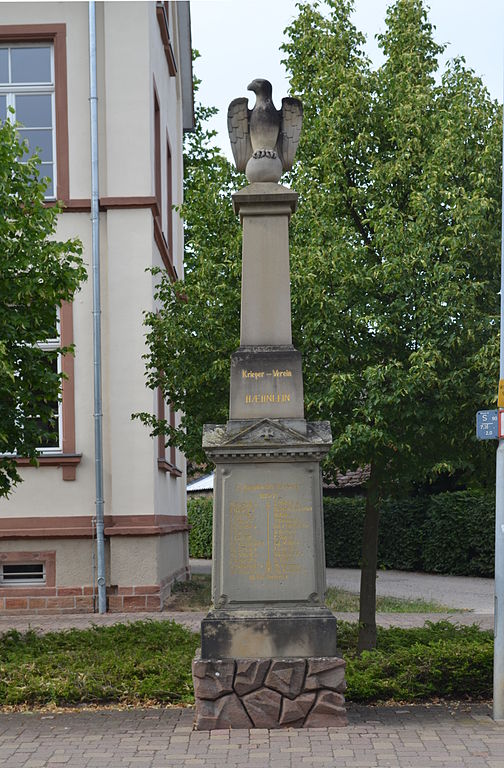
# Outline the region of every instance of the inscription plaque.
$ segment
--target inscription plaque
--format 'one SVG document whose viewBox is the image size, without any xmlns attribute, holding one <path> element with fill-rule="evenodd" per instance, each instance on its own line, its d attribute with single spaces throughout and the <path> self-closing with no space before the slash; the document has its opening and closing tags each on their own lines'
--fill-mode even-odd
<svg viewBox="0 0 504 768">
<path fill-rule="evenodd" d="M 301 355 L 296 349 L 250 349 L 242 348 L 233 354 L 231 361 L 230 419 L 258 419 L 266 417 L 285 418 L 304 418 L 304 412 Z"/>
<path fill-rule="evenodd" d="M 216 537 L 216 546 L 221 551 L 214 554 L 214 561 L 221 562 L 221 569 L 214 585 L 214 601 L 222 603 L 224 594 L 226 602 L 241 602 L 307 600 L 314 593 L 320 594 L 321 586 L 315 558 L 321 534 L 318 466 L 313 462 L 303 462 L 294 467 L 277 462 L 259 465 L 231 465 L 217 470 L 216 505 L 220 505 L 222 526 Z"/>
</svg>

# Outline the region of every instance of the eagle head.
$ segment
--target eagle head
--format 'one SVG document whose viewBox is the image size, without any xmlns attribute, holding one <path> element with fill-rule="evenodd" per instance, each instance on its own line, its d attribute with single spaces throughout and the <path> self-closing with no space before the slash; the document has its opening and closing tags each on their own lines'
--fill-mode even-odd
<svg viewBox="0 0 504 768">
<path fill-rule="evenodd" d="M 258 96 L 262 97 L 266 99 L 271 99 L 272 93 L 272 85 L 268 80 L 257 78 L 252 81 L 247 87 L 247 89 L 252 91 Z"/>
</svg>

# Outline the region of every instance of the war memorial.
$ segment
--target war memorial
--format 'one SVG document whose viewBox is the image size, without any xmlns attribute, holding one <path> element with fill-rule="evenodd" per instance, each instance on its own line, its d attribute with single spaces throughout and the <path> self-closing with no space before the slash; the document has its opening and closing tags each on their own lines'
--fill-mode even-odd
<svg viewBox="0 0 504 768">
<path fill-rule="evenodd" d="M 193 663 L 197 729 L 309 727 L 346 725 L 344 663 L 336 651 L 336 618 L 324 605 L 325 565 L 320 462 L 331 447 L 330 423 L 305 421 L 301 354 L 292 346 L 288 223 L 296 208 L 298 194 L 278 183 L 282 172 L 291 169 L 302 125 L 302 104 L 295 98 L 283 98 L 281 111 L 274 108 L 269 81 L 256 79 L 248 86 L 256 95 L 256 106 L 249 111 L 246 97 L 233 100 L 228 111 L 228 126 L 236 167 L 245 173 L 250 184 L 233 195 L 233 205 L 243 227 L 240 347 L 231 358 L 229 421 L 223 425 L 205 425 L 202 445 L 215 467 L 212 593 L 213 607 L 201 624 L 201 649 Z"/>
</svg>

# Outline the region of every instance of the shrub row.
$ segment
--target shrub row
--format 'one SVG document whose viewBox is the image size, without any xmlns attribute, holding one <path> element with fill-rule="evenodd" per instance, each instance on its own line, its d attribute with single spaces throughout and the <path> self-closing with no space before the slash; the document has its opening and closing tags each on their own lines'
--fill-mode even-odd
<svg viewBox="0 0 504 768">
<path fill-rule="evenodd" d="M 495 504 L 493 496 L 463 491 L 399 500 L 386 500 L 381 505 L 378 562 L 382 568 L 451 574 L 492 577 L 494 570 L 494 532 Z M 324 513 L 326 562 L 329 567 L 359 567 L 360 563 L 365 500 L 361 498 L 336 497 L 324 499 Z M 189 538 L 190 557 L 207 558 L 212 557 L 212 499 L 191 499 L 188 503 L 188 518 L 192 527 Z"/>
<path fill-rule="evenodd" d="M 491 697 L 493 677 L 493 637 L 490 631 L 480 631 L 477 626 L 463 627 L 446 622 L 428 623 L 422 628 L 407 629 L 394 627 L 386 629 L 378 627 L 377 650 L 356 655 L 357 625 L 339 621 L 338 626 L 338 644 L 347 663 L 346 672 L 347 687 L 346 698 L 351 701 L 365 703 L 390 700 L 411 702 L 440 697 L 455 699 L 468 697 L 472 699 Z"/>
<path fill-rule="evenodd" d="M 12 630 L 0 636 L 0 706 L 78 705 L 84 703 L 159 704 L 190 704 L 194 702 L 191 674 L 191 661 L 200 642 L 199 635 L 169 621 L 139 621 L 131 624 L 43 634 L 31 630 L 25 633 Z M 347 699 L 356 702 L 371 702 L 391 700 L 406 702 L 441 697 L 490 697 L 492 688 L 493 640 L 491 632 L 482 632 L 476 627 L 462 627 L 443 622 L 414 629 L 378 628 L 377 651 L 356 654 L 358 625 L 338 622 L 338 644 L 347 662 Z"/>
<path fill-rule="evenodd" d="M 199 636 L 171 621 L 139 621 L 128 625 L 97 626 L 84 630 L 74 629 L 43 634 L 30 630 L 25 633 L 12 630 L 0 635 L 0 707 L 22 705 L 39 706 L 51 703 L 58 705 L 117 702 L 128 704 L 157 702 L 164 704 L 185 704 L 194 702 L 191 670 L 191 661 L 200 642 Z"/>
</svg>

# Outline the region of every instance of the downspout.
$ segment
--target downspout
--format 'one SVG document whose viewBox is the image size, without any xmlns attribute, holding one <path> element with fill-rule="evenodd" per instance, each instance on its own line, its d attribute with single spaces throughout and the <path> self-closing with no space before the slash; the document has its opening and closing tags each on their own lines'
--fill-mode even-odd
<svg viewBox="0 0 504 768">
<path fill-rule="evenodd" d="M 90 102 L 91 166 L 91 207 L 92 243 L 93 324 L 94 405 L 95 466 L 96 506 L 97 583 L 98 587 L 98 612 L 101 614 L 107 612 L 104 531 L 103 466 L 102 405 L 101 327 L 100 270 L 99 228 L 98 142 L 97 85 L 96 52 L 96 24 L 94 0 L 89 0 L 89 9 Z"/>
</svg>

